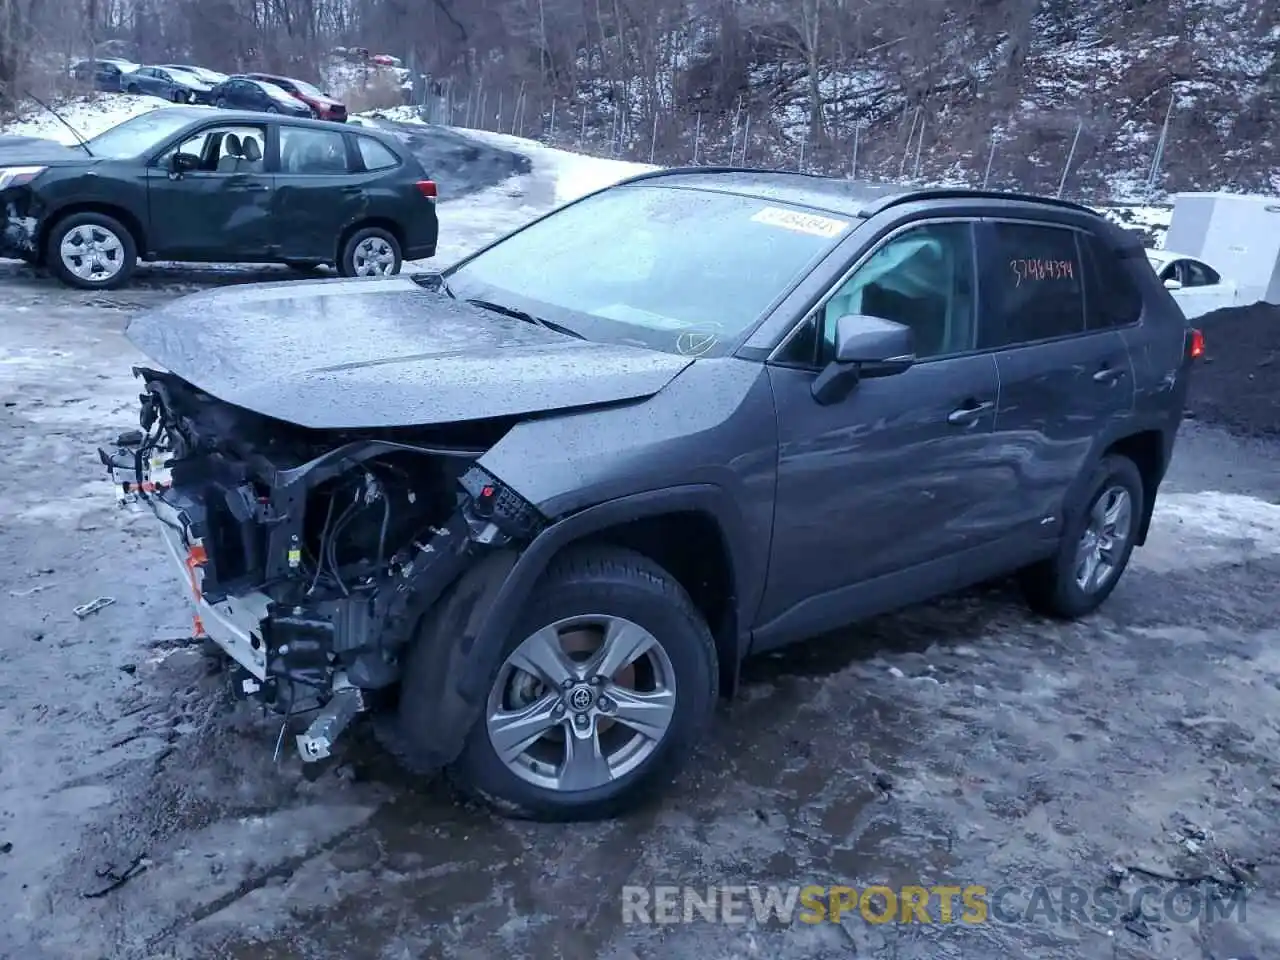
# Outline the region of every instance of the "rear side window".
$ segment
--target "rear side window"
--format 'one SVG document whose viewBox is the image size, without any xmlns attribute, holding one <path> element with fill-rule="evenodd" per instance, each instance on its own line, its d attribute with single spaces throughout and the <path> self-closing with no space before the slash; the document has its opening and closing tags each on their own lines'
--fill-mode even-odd
<svg viewBox="0 0 1280 960">
<path fill-rule="evenodd" d="M 359 151 L 365 170 L 372 171 L 387 169 L 397 166 L 399 161 L 395 154 L 386 146 L 370 137 L 362 136 L 356 136 Z"/>
<path fill-rule="evenodd" d="M 988 268 L 988 281 L 983 285 L 984 319 L 992 324 L 993 331 L 1000 331 L 999 342 L 985 345 L 1000 346 L 1031 342 L 1082 333 L 1084 329 L 1084 298 L 1085 280 L 1075 231 L 1064 228 L 1015 223 L 995 223 L 989 225 L 987 235 L 990 246 L 984 259 Z"/>
<path fill-rule="evenodd" d="M 1086 326 L 1089 331 L 1137 323 L 1141 315 L 1143 304 L 1141 294 L 1118 255 L 1096 237 L 1080 234 L 1079 240 L 1086 253 L 1087 312 Z"/>
<path fill-rule="evenodd" d="M 334 175 L 347 173 L 346 145 L 342 133 L 312 128 L 281 126 L 280 131 L 280 166 L 283 173 L 302 175 Z"/>
</svg>

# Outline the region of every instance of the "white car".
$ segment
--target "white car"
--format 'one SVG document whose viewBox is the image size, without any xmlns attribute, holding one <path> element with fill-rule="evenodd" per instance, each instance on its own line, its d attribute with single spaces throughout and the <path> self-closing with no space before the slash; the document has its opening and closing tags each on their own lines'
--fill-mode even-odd
<svg viewBox="0 0 1280 960">
<path fill-rule="evenodd" d="M 1234 282 L 1224 279 L 1213 267 L 1195 258 L 1164 250 L 1147 250 L 1147 256 L 1158 276 L 1182 309 L 1185 316 L 1190 319 L 1218 309 L 1238 305 L 1238 288 Z"/>
</svg>

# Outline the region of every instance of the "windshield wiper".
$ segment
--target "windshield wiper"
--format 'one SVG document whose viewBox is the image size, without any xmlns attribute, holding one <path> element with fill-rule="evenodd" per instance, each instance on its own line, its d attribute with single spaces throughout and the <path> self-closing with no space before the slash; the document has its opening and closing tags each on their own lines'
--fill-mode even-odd
<svg viewBox="0 0 1280 960">
<path fill-rule="evenodd" d="M 587 339 L 584 335 L 567 327 L 534 315 L 522 310 L 478 298 L 469 298 L 465 302 L 471 305 L 494 312 L 519 320 L 546 328 L 558 333 L 582 340 Z"/>
</svg>

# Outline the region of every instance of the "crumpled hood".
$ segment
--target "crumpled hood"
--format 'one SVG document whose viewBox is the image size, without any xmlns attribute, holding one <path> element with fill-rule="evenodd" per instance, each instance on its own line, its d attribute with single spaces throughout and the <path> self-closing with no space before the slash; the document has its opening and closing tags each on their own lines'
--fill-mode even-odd
<svg viewBox="0 0 1280 960">
<path fill-rule="evenodd" d="M 133 318 L 126 337 L 152 360 L 215 398 L 310 429 L 338 429 L 428 425 L 543 412 L 648 397 L 660 390 L 693 361 L 688 358 L 629 346 L 586 342 L 469 305 L 400 278 L 300 281 L 229 287 L 191 295 Z"/>
</svg>

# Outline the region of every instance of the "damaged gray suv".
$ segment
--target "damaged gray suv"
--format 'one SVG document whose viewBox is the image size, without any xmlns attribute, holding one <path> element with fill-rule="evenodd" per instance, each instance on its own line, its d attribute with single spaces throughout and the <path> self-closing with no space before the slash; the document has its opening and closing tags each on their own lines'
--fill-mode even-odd
<svg viewBox="0 0 1280 960">
<path fill-rule="evenodd" d="M 1135 545 L 1143 544 L 1182 415 L 1190 365 L 1202 346 L 1133 237 L 1080 205 L 963 189 L 907 192 L 796 174 L 699 168 L 648 173 L 555 210 L 437 275 L 254 285 L 195 294 L 133 320 L 127 335 L 158 367 L 142 369 L 141 426 L 100 453 L 121 499 L 154 512 L 197 605 L 196 631 L 231 658 L 237 690 L 295 721 L 303 760 L 322 760 L 357 715 L 372 713 L 384 742 L 413 771 L 449 770 L 463 787 L 514 815 L 563 820 L 612 815 L 671 781 L 749 656 L 1004 574 L 1018 574 L 1035 609 L 1068 619 L 1092 612 L 1115 587 Z"/>
</svg>

